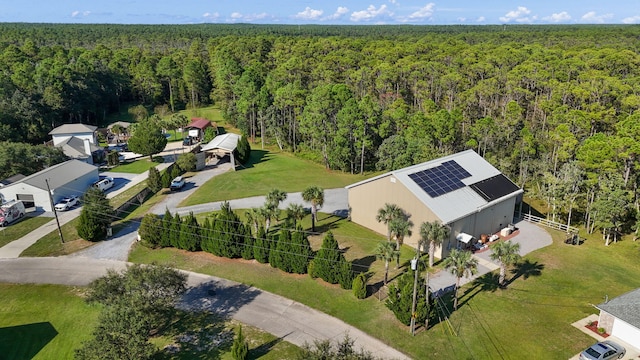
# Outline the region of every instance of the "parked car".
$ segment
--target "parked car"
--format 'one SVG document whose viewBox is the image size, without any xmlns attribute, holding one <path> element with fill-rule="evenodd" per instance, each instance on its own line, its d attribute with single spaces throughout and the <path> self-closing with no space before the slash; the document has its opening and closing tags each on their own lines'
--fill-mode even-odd
<svg viewBox="0 0 640 360">
<path fill-rule="evenodd" d="M 602 360 L 619 359 L 623 357 L 626 353 L 626 349 L 620 345 L 612 341 L 607 340 L 605 341 L 596 343 L 582 352 L 580 355 L 580 360 Z"/>
<path fill-rule="evenodd" d="M 193 138 L 189 136 L 188 136 L 183 139 L 183 145 L 186 146 L 191 146 L 195 142 Z"/>
<path fill-rule="evenodd" d="M 4 227 L 17 220 L 23 217 L 25 213 L 25 208 L 24 203 L 20 200 L 13 200 L 0 205 L 0 225 Z"/>
<path fill-rule="evenodd" d="M 95 187 L 102 191 L 105 191 L 109 189 L 114 186 L 114 182 L 113 178 L 109 177 L 105 177 L 94 184 L 94 188 Z"/>
<path fill-rule="evenodd" d="M 182 176 L 179 176 L 175 178 L 171 181 L 170 188 L 171 191 L 175 191 L 179 190 L 185 185 L 185 181 Z"/>
<path fill-rule="evenodd" d="M 78 204 L 79 200 L 78 196 L 73 195 L 73 196 L 66 197 L 62 199 L 57 203 L 56 203 L 54 207 L 56 211 L 64 211 L 68 210 L 72 208 Z"/>
</svg>

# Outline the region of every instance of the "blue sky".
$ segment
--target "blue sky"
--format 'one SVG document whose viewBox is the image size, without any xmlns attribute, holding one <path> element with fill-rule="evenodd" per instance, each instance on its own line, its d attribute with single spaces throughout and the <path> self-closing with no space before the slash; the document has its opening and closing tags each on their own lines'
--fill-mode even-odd
<svg viewBox="0 0 640 360">
<path fill-rule="evenodd" d="M 91 23 L 148 24 L 236 23 L 279 24 L 432 24 L 599 24 L 631 24 L 640 23 L 640 0 L 523 0 L 519 1 L 505 0 L 439 0 L 429 1 L 407 0 L 317 0 L 295 1 L 272 0 L 264 1 L 232 0 L 184 0 L 178 1 L 146 0 L 0 0 L 0 22 Z"/>
</svg>

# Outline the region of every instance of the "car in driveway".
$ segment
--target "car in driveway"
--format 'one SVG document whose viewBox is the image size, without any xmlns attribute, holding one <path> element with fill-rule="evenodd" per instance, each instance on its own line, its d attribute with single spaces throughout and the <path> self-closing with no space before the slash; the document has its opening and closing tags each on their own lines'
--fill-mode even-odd
<svg viewBox="0 0 640 360">
<path fill-rule="evenodd" d="M 623 358 L 626 353 L 626 349 L 620 345 L 612 341 L 607 340 L 605 341 L 599 342 L 593 345 L 582 352 L 579 357 L 580 360 L 604 360 L 619 359 Z"/>
<path fill-rule="evenodd" d="M 71 209 L 79 203 L 79 197 L 74 195 L 72 196 L 65 197 L 58 202 L 56 203 L 54 207 L 56 211 L 65 211 Z"/>
<path fill-rule="evenodd" d="M 101 179 L 93 185 L 95 187 L 103 192 L 109 189 L 114 186 L 114 179 L 110 177 L 106 177 Z"/>
<path fill-rule="evenodd" d="M 171 183 L 170 186 L 170 190 L 172 191 L 176 191 L 181 189 L 185 185 L 185 181 L 183 177 L 181 176 L 177 176 L 179 177 L 174 178 Z"/>
</svg>

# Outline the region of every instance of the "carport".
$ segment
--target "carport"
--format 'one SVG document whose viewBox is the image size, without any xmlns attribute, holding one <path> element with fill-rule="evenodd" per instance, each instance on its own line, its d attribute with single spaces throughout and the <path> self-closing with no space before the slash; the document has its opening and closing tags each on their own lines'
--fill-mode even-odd
<svg viewBox="0 0 640 360">
<path fill-rule="evenodd" d="M 227 133 L 215 137 L 215 138 L 201 148 L 201 151 L 206 153 L 207 157 L 214 156 L 223 156 L 229 154 L 232 167 L 235 172 L 235 164 L 234 151 L 236 150 L 240 135 L 235 134 L 231 133 Z"/>
</svg>

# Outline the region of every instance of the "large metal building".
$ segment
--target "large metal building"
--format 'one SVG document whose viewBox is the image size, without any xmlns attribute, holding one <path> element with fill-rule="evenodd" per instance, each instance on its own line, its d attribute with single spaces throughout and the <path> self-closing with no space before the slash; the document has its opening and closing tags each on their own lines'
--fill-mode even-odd
<svg viewBox="0 0 640 360">
<path fill-rule="evenodd" d="M 478 238 L 483 234 L 495 234 L 513 221 L 516 204 L 522 200 L 522 190 L 472 149 L 462 152 L 420 164 L 390 172 L 347 186 L 352 221 L 383 234 L 388 234 L 386 225 L 376 221 L 378 210 L 384 207 L 385 203 L 396 204 L 408 214 L 413 224 L 412 235 L 404 239 L 406 244 L 416 247 L 420 237 L 419 230 L 420 224 L 437 220 L 450 227 L 450 235 L 436 251 L 436 256 L 441 258 L 446 256 L 453 248 L 464 246 L 472 237 Z"/>
<path fill-rule="evenodd" d="M 81 196 L 94 182 L 99 181 L 99 175 L 97 167 L 79 160 L 70 160 L 53 166 L 23 178 L 4 187 L 0 188 L 0 196 L 3 202 L 14 200 L 22 200 L 27 208 L 34 208 L 40 211 L 53 211 L 49 195 L 48 186 L 51 190 L 51 196 L 54 203 L 66 196 L 75 195 Z"/>
</svg>

